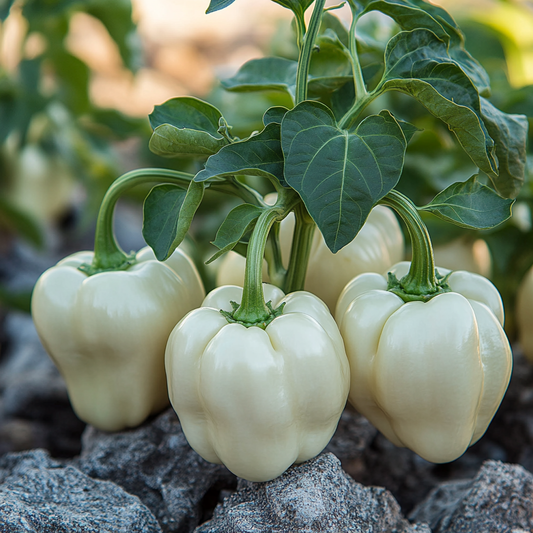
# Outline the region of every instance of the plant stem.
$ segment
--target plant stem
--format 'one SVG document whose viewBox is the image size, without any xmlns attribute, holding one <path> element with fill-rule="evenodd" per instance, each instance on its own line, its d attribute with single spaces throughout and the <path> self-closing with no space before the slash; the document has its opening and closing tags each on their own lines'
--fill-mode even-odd
<svg viewBox="0 0 533 533">
<path fill-rule="evenodd" d="M 295 103 L 298 104 L 307 99 L 307 93 L 308 79 L 310 63 L 314 45 L 320 26 L 326 0 L 316 0 L 308 28 L 303 39 L 303 46 L 300 47 L 296 84 Z"/>
<path fill-rule="evenodd" d="M 411 239 L 412 251 L 412 259 L 409 271 L 399 282 L 399 291 L 392 290 L 406 301 L 419 300 L 426 301 L 437 294 L 448 291 L 446 284 L 436 277 L 433 253 L 431 241 L 427 228 L 419 215 L 416 207 L 410 199 L 396 190 L 393 190 L 378 202 L 392 208 L 397 212 L 406 225 Z"/>
<path fill-rule="evenodd" d="M 275 208 L 271 208 L 265 210 L 260 216 L 255 226 L 249 243 L 247 252 L 245 276 L 242 300 L 240 305 L 233 315 L 234 319 L 241 323 L 253 325 L 266 321 L 271 317 L 271 312 L 265 303 L 262 282 L 262 270 L 264 253 L 270 229 L 279 217 L 279 210 Z"/>
<path fill-rule="evenodd" d="M 359 17 L 356 11 L 356 7 L 350 3 L 352 14 L 352 20 L 349 35 L 349 50 L 354 80 L 355 92 L 355 99 L 353 104 L 349 110 L 344 115 L 339 122 L 339 127 L 343 129 L 349 129 L 357 119 L 360 113 L 377 95 L 367 92 L 366 86 L 357 50 L 356 27 Z"/>
<path fill-rule="evenodd" d="M 288 293 L 304 289 L 308 263 L 314 235 L 315 224 L 305 208 L 304 204 L 300 201 L 295 210 L 295 216 L 296 220 L 289 263 L 284 285 L 284 291 Z"/>
<path fill-rule="evenodd" d="M 113 182 L 107 191 L 102 201 L 97 220 L 95 236 L 94 255 L 92 266 L 93 270 L 111 270 L 125 268 L 133 261 L 133 257 L 125 253 L 118 244 L 115 237 L 113 227 L 113 215 L 116 204 L 120 196 L 130 189 L 135 186 L 152 182 L 165 183 L 172 183 L 187 187 L 194 176 L 190 174 L 169 169 L 150 168 L 131 171 L 123 175 Z"/>
<path fill-rule="evenodd" d="M 265 259 L 267 260 L 268 268 L 268 272 L 271 283 L 279 287 L 283 287 L 286 274 L 286 270 L 283 264 L 279 237 L 280 223 L 275 223 L 272 227 L 268 238 L 265 250 Z"/>
<path fill-rule="evenodd" d="M 357 50 L 356 29 L 358 18 L 353 7 L 352 8 L 352 20 L 349 35 L 349 49 L 355 88 L 356 100 L 359 100 L 365 97 L 367 93 L 366 86 L 361 67 Z"/>
</svg>

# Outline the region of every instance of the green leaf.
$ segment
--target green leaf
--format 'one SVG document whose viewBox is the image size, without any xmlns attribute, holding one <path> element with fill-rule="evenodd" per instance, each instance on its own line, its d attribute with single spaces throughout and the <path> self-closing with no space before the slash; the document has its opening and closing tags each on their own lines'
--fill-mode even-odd
<svg viewBox="0 0 533 533">
<path fill-rule="evenodd" d="M 282 123 L 282 146 L 285 157 L 285 179 L 301 196 L 310 214 L 318 226 L 329 248 L 335 253 L 353 240 L 364 223 L 373 206 L 395 186 L 401 174 L 406 146 L 406 139 L 399 124 L 388 111 L 383 111 L 378 115 L 371 115 L 361 122 L 353 133 L 339 128 L 331 111 L 322 103 L 305 101 L 286 114 Z"/>
<path fill-rule="evenodd" d="M 270 123 L 274 123 L 281 124 L 282 120 L 284 116 L 288 110 L 286 107 L 280 106 L 273 106 L 267 110 L 264 114 L 263 118 L 263 122 L 264 126 L 268 126 Z"/>
<path fill-rule="evenodd" d="M 276 3 L 286 8 L 291 10 L 297 17 L 303 18 L 304 13 L 313 2 L 315 0 L 272 0 Z"/>
<path fill-rule="evenodd" d="M 225 253 L 233 249 L 247 232 L 251 229 L 261 214 L 263 210 L 262 208 L 251 204 L 241 204 L 230 211 L 226 218 L 220 227 L 212 244 L 220 250 L 212 256 L 206 263 L 207 265 Z"/>
<path fill-rule="evenodd" d="M 506 198 L 513 198 L 517 196 L 524 182 L 526 162 L 526 144 L 529 124 L 526 115 L 510 115 L 502 112 L 492 105 L 488 100 L 481 98 L 481 110 L 483 119 L 489 134 L 495 142 L 499 174 L 491 177 L 497 191 Z"/>
<path fill-rule="evenodd" d="M 421 129 L 408 122 L 402 120 L 396 119 L 396 120 L 400 126 L 404 134 L 406 141 L 407 145 L 408 144 L 416 132 L 422 131 Z"/>
<path fill-rule="evenodd" d="M 217 152 L 229 142 L 219 132 L 220 122 L 223 118 L 219 110 L 210 104 L 199 99 L 191 97 L 180 97 L 168 100 L 163 104 L 155 107 L 153 112 L 149 116 L 150 124 L 154 130 L 149 144 L 150 150 L 158 155 L 167 157 L 208 156 Z"/>
<path fill-rule="evenodd" d="M 442 219 L 464 228 L 473 229 L 490 229 L 500 224 L 511 216 L 511 207 L 515 200 L 502 198 L 492 189 L 481 183 L 476 175 L 467 181 L 453 184 L 440 193 L 427 205 L 418 209 L 430 212 Z"/>
<path fill-rule="evenodd" d="M 202 100 L 192 97 L 177 97 L 171 99 L 160 105 L 155 106 L 153 111 L 149 116 L 150 125 L 154 129 L 160 125 L 167 124 L 174 126 L 177 128 L 204 131 L 210 134 L 215 138 L 223 138 L 218 132 L 219 122 L 222 117 L 221 112 L 214 106 Z"/>
<path fill-rule="evenodd" d="M 418 6 L 437 20 L 441 25 L 450 38 L 449 45 L 449 54 L 461 67 L 473 82 L 481 95 L 488 96 L 490 93 L 490 79 L 486 71 L 480 64 L 465 48 L 465 41 L 464 36 L 452 16 L 443 8 L 423 0 L 412 0 L 413 4 Z"/>
<path fill-rule="evenodd" d="M 149 148 L 154 154 L 165 157 L 170 157 L 209 156 L 218 152 L 227 142 L 223 139 L 214 139 L 210 134 L 200 131 L 185 129 L 180 129 L 170 125 L 164 124 L 155 129 L 149 141 Z"/>
<path fill-rule="evenodd" d="M 320 33 L 321 35 L 326 33 L 328 29 L 329 30 L 333 31 L 342 44 L 347 48 L 349 47 L 349 33 L 342 22 L 338 17 L 334 15 L 329 12 L 325 12 L 322 17 Z"/>
<path fill-rule="evenodd" d="M 248 91 L 281 90 L 289 94 L 294 99 L 296 84 L 297 62 L 292 60 L 276 57 L 268 57 L 266 58 L 254 59 L 245 63 L 233 77 L 222 81 L 221 84 L 226 90 L 239 92 Z"/>
<path fill-rule="evenodd" d="M 215 12 L 223 9 L 231 5 L 235 0 L 211 0 L 211 1 L 206 12 L 207 14 Z"/>
<path fill-rule="evenodd" d="M 270 179 L 274 178 L 282 184 L 286 185 L 283 176 L 283 154 L 280 141 L 280 124 L 273 122 L 266 126 L 264 130 L 258 134 L 252 136 L 245 140 L 228 145 L 221 149 L 217 154 L 213 155 L 207 160 L 205 168 L 196 175 L 194 180 L 200 182 L 221 177 L 243 174 L 266 177 Z"/>
<path fill-rule="evenodd" d="M 319 96 L 333 91 L 338 89 L 348 82 L 353 82 L 353 75 L 349 51 L 336 34 L 331 29 L 327 29 L 324 34 L 320 35 L 316 41 L 317 48 L 312 54 L 309 73 L 309 82 L 308 86 L 310 96 Z"/>
<path fill-rule="evenodd" d="M 175 250 L 184 239 L 190 227 L 193 218 L 203 198 L 204 190 L 204 185 L 191 181 L 187 191 L 174 185 L 167 184 L 155 186 L 145 199 L 143 209 L 144 217 L 142 233 L 146 242 L 153 250 L 158 260 L 162 261 L 167 259 Z"/>
<path fill-rule="evenodd" d="M 410 31 L 418 29 L 428 29 L 449 45 L 449 51 L 450 55 L 472 80 L 481 94 L 488 94 L 490 90 L 490 80 L 484 69 L 464 48 L 464 38 L 453 18 L 443 8 L 421 0 L 360 0 L 359 4 L 363 7 L 361 14 L 376 10 L 388 15 L 404 30 Z"/>
<path fill-rule="evenodd" d="M 278 57 L 268 57 L 247 61 L 233 77 L 222 81 L 222 86 L 229 91 L 240 92 L 273 90 L 282 91 L 290 95 L 293 100 L 295 96 L 297 67 L 296 61 Z M 317 39 L 318 50 L 313 53 L 310 66 L 309 81 L 309 90 L 311 95 L 317 96 L 337 89 L 347 82 L 353 80 L 351 66 L 347 50 L 339 39 L 332 31 L 328 29 L 328 32 Z"/>
<path fill-rule="evenodd" d="M 434 115 L 445 122 L 454 133 L 463 148 L 478 167 L 489 175 L 497 175 L 497 166 L 493 151 L 494 142 L 487 131 L 482 119 L 478 92 L 470 80 L 459 66 L 449 58 L 445 42 L 439 39 L 430 31 L 421 29 L 408 32 L 401 32 L 390 40 L 385 55 L 385 69 L 379 90 L 397 90 L 413 96 Z"/>
</svg>

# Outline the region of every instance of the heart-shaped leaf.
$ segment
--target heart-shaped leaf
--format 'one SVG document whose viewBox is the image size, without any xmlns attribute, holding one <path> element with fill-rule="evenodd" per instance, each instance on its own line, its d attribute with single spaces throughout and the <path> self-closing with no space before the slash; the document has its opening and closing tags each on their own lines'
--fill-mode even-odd
<svg viewBox="0 0 533 533">
<path fill-rule="evenodd" d="M 280 123 L 271 122 L 261 133 L 252 136 L 245 140 L 228 145 L 223 148 L 216 154 L 210 157 L 207 161 L 204 169 L 195 176 L 194 180 L 200 182 L 221 177 L 242 174 L 261 176 L 279 181 L 282 185 L 286 185 L 283 175 L 283 155 L 280 140 Z"/>
<path fill-rule="evenodd" d="M 497 166 L 494 154 L 494 143 L 485 126 L 482 119 L 478 92 L 470 80 L 459 66 L 448 57 L 446 43 L 438 38 L 430 31 L 421 29 L 408 32 L 401 32 L 391 39 L 387 47 L 385 58 L 385 71 L 378 90 L 399 90 L 414 97 L 434 115 L 445 122 L 454 133 L 464 149 L 479 168 L 491 176 L 497 175 Z"/>
<path fill-rule="evenodd" d="M 453 184 L 435 196 L 429 204 L 418 209 L 430 212 L 439 217 L 463 228 L 474 229 L 490 229 L 502 223 L 511 216 L 511 207 L 515 200 L 502 198 L 494 190 L 480 182 L 477 176 L 473 176 L 467 181 Z"/>
<path fill-rule="evenodd" d="M 322 233 L 329 248 L 335 253 L 352 241 L 362 226 L 375 203 L 389 192 L 397 184 L 402 170 L 406 146 L 406 139 L 399 124 L 388 111 L 383 111 L 378 115 L 369 116 L 352 132 L 339 128 L 330 109 L 321 103 L 307 101 L 300 104 L 286 114 L 282 122 L 282 146 L 285 157 L 285 179 L 300 195 L 312 217 Z"/>
<path fill-rule="evenodd" d="M 145 199 L 143 209 L 144 216 L 142 233 L 146 242 L 153 250 L 158 260 L 162 261 L 168 258 L 184 239 L 190 227 L 193 218 L 203 198 L 204 190 L 204 184 L 191 181 L 187 191 L 174 185 L 167 184 L 155 186 Z"/>
</svg>

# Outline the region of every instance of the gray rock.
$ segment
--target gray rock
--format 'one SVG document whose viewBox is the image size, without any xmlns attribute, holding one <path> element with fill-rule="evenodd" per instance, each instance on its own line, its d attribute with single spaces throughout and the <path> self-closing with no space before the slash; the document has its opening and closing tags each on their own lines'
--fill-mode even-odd
<svg viewBox="0 0 533 533">
<path fill-rule="evenodd" d="M 8 454 L 0 459 L 0 532 L 5 533 L 136 533 L 161 533 L 161 529 L 152 514 L 139 500 L 112 483 L 93 480 L 71 466 L 65 466 L 51 459 L 45 451 L 40 450 L 15 454 Z"/>
<path fill-rule="evenodd" d="M 399 505 L 387 490 L 376 487 L 365 487 L 353 481 L 342 469 L 339 460 L 330 453 L 325 453 L 307 462 L 292 467 L 280 477 L 265 483 L 256 483 L 240 480 L 238 490 L 217 507 L 213 519 L 198 528 L 195 533 L 288 533 L 292 532 L 307 533 L 319 532 L 324 533 L 382 533 L 432 533 L 425 524 L 412 525 L 402 517 Z"/>
<path fill-rule="evenodd" d="M 205 508 L 209 506 L 209 500 L 213 499 L 211 511 L 216 505 L 220 490 L 236 487 L 236 479 L 225 467 L 206 462 L 188 445 L 176 415 L 172 409 L 168 409 L 156 418 L 133 430 L 107 434 L 89 426 L 83 436 L 82 452 L 77 465 L 84 473 L 98 479 L 110 480 L 118 484 L 131 494 L 137 495 L 156 517 L 164 532 L 190 532 L 204 519 Z"/>
<path fill-rule="evenodd" d="M 343 412 L 336 431 L 325 451 L 333 453 L 341 462 L 343 469 L 349 473 L 353 477 L 364 469 L 364 454 L 378 433 L 374 426 L 365 418 L 357 412 L 349 403 Z"/>
<path fill-rule="evenodd" d="M 479 532 L 502 533 L 523 533 L 533 531 L 533 475 L 521 466 L 494 461 L 486 461 L 473 480 L 448 482 L 440 485 L 431 492 L 426 499 L 414 509 L 410 516 L 412 520 L 428 522 L 434 533 L 466 533 Z"/>
<path fill-rule="evenodd" d="M 4 326 L 7 339 L 6 348 L 0 364 L 0 453 L 40 447 L 48 449 L 54 457 L 71 457 L 80 453 L 80 438 L 85 425 L 75 416 L 69 401 L 65 384 L 63 379 L 42 346 L 30 316 L 23 313 L 12 312 L 7 315 Z M 13 433 L 13 428 L 24 429 Z"/>
</svg>

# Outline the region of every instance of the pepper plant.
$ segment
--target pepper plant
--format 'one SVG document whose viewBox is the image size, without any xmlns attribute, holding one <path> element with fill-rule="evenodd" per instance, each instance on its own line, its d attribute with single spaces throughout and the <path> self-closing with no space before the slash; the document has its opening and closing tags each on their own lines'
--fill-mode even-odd
<svg viewBox="0 0 533 533">
<path fill-rule="evenodd" d="M 149 117 L 153 131 L 149 148 L 160 156 L 197 159 L 197 174 L 167 169 L 140 169 L 122 176 L 111 186 L 100 208 L 93 259 L 77 267 L 89 280 L 102 274 L 118 274 L 136 269 L 137 255 L 123 252 L 113 236 L 112 215 L 117 198 L 136 184 L 155 183 L 145 200 L 143 234 L 158 261 L 169 262 L 189 231 L 207 190 L 241 200 L 225 217 L 212 241 L 216 249 L 209 262 L 234 249 L 247 258 L 243 289 L 220 288 L 225 300 L 209 295 L 201 308 L 187 314 L 171 332 L 165 355 L 170 398 L 191 444 L 207 460 L 224 463 L 241 476 L 258 482 L 273 478 L 289 466 L 319 453 L 332 435 L 348 394 L 348 362 L 353 365 L 327 307 L 314 296 L 302 297 L 313 234 L 318 231 L 333 254 L 354 241 L 374 206 L 382 204 L 398 211 L 411 237 L 413 260 L 400 276 L 391 275 L 383 288 L 398 302 L 426 306 L 447 299 L 479 301 L 475 289 L 461 296 L 451 277 L 436 273 L 431 242 L 420 213 L 430 213 L 466 229 L 493 228 L 510 217 L 512 204 L 524 180 L 527 122 L 524 116 L 503 114 L 489 100 L 490 88 L 487 73 L 466 50 L 462 33 L 446 10 L 420 0 L 348 0 L 352 21 L 347 30 L 324 0 L 273 0 L 294 14 L 295 36 L 299 52 L 297 60 L 269 57 L 249 61 L 221 85 L 230 92 L 279 91 L 289 97 L 288 107 L 274 106 L 264 110 L 261 129 L 241 139 L 233 134 L 231 125 L 214 105 L 191 96 L 177 97 L 157 106 Z M 397 94 L 421 107 L 454 135 L 455 141 L 480 172 L 440 190 L 430 202 L 419 207 L 397 190 L 409 145 L 419 130 L 399 112 L 387 109 L 387 102 Z M 472 339 L 477 335 L 502 375 L 494 379 L 500 387 L 475 431 L 460 431 L 462 440 L 451 455 L 427 454 L 436 460 L 450 461 L 483 433 L 506 388 L 510 371 L 509 348 L 501 327 L 499 307 L 480 302 L 469 307 Z M 384 44 L 361 31 L 360 19 L 375 10 L 393 19 L 399 30 Z M 472 391 L 463 426 L 472 424 L 483 387 L 482 359 L 473 347 L 476 383 L 460 382 Z M 279 225 L 292 212 L 295 220 L 290 257 L 285 268 L 279 244 Z M 270 205 L 247 178 L 264 179 L 277 194 L 275 205 Z M 484 306 L 479 319 L 491 323 L 487 336 L 478 331 L 473 306 Z M 234 0 L 211 0 L 207 13 L 230 7 Z M 315 392 L 316 417 L 293 407 L 311 402 Z M 440 395 L 438 404 L 453 399 L 458 410 L 456 388 Z M 262 265 L 265 257 L 272 286 L 262 285 Z M 433 388 L 427 385 L 414 401 L 424 405 Z M 416 437 L 393 440 L 417 450 Z M 88 339 L 75 348 L 90 357 L 91 344 Z M 311 337 L 322 350 L 300 350 Z M 290 338 L 290 320 L 299 321 L 295 341 Z M 272 404 L 284 416 L 277 417 L 264 406 Z M 496 329 L 503 341 L 489 344 Z M 399 374 L 397 390 L 406 389 Z M 46 339 L 45 326 L 39 332 Z"/>
</svg>

